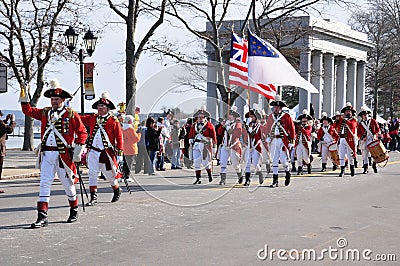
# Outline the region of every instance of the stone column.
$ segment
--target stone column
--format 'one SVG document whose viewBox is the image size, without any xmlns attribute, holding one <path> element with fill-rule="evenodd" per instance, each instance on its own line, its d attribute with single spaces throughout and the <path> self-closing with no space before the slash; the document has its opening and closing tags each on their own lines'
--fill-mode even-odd
<svg viewBox="0 0 400 266">
<path fill-rule="evenodd" d="M 336 110 L 341 110 L 346 104 L 346 94 L 347 66 L 347 61 L 345 57 L 341 56 L 337 57 L 337 64 L 336 85 Z"/>
<path fill-rule="evenodd" d="M 215 58 L 214 54 L 210 53 L 208 55 L 208 61 L 209 65 L 207 68 L 207 92 L 206 107 L 207 111 L 211 114 L 211 117 L 217 119 L 217 89 L 216 85 L 217 79 L 217 67 L 213 59 Z M 196 107 L 200 109 L 200 106 Z"/>
<path fill-rule="evenodd" d="M 365 103 L 365 63 L 364 61 L 360 61 L 358 62 L 357 63 L 357 76 L 356 81 L 357 79 L 356 86 L 356 105 L 359 110 Z"/>
<path fill-rule="evenodd" d="M 332 53 L 328 53 L 324 54 L 324 74 L 323 79 L 324 83 L 323 94 L 323 98 L 322 111 L 328 112 L 327 113 L 327 115 L 331 117 L 333 116 L 336 110 L 335 109 L 334 87 L 335 85 L 335 70 L 334 72 L 335 66 L 334 57 Z"/>
<path fill-rule="evenodd" d="M 356 100 L 356 77 L 357 79 L 356 72 L 356 64 L 357 66 L 356 60 L 352 59 L 348 59 L 347 62 L 347 80 L 346 97 L 346 101 L 351 102 L 354 108 L 357 110 L 361 107 L 357 105 Z"/>
<path fill-rule="evenodd" d="M 311 51 L 309 50 L 302 50 L 300 53 L 300 75 L 308 81 L 310 81 L 310 75 L 311 55 Z M 301 114 L 304 109 L 305 109 L 309 110 L 311 101 L 311 93 L 306 90 L 299 88 L 299 114 Z"/>
<path fill-rule="evenodd" d="M 322 75 L 323 63 L 323 59 L 322 52 L 320 51 L 314 51 L 312 57 L 312 68 L 311 83 L 318 89 L 319 93 L 313 94 L 311 94 L 311 101 L 313 105 L 316 119 L 321 117 L 322 107 L 322 102 L 323 98 L 322 91 L 323 82 Z"/>
</svg>

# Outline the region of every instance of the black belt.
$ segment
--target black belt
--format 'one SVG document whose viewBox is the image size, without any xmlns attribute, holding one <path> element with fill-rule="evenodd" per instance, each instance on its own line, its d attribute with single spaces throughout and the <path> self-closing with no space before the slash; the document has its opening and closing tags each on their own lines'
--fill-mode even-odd
<svg viewBox="0 0 400 266">
<path fill-rule="evenodd" d="M 346 134 L 340 134 L 340 138 L 346 138 Z"/>
<path fill-rule="evenodd" d="M 91 147 L 91 149 L 95 151 L 100 152 L 104 151 L 104 149 L 102 150 L 98 148 L 94 147 Z"/>
<path fill-rule="evenodd" d="M 54 146 L 44 146 L 43 149 L 43 151 L 58 151 L 58 147 Z"/>
</svg>

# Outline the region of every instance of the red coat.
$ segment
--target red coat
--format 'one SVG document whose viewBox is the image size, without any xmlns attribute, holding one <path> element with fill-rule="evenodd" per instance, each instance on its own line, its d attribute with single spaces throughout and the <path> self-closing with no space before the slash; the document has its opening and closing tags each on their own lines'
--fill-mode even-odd
<svg viewBox="0 0 400 266">
<path fill-rule="evenodd" d="M 350 132 L 349 133 L 347 128 L 347 131 L 348 132 L 345 136 L 345 138 L 348 144 L 353 151 L 354 158 L 356 156 L 355 143 L 355 137 L 357 137 L 357 128 L 358 124 L 357 119 L 353 117 L 349 119 L 345 119 L 342 117 L 340 117 L 335 124 L 336 125 L 336 129 L 340 137 L 341 132 L 340 131 L 342 124 L 342 123 L 346 123 L 346 125 L 344 125 L 345 128 L 347 125 L 350 130 Z"/>
<path fill-rule="evenodd" d="M 334 126 L 335 125 L 329 125 L 328 129 L 328 133 L 330 134 L 333 139 L 333 142 L 337 142 L 339 138 L 339 136 Z M 317 137 L 320 141 L 324 137 L 325 133 L 323 129 L 324 126 L 322 125 L 319 129 L 317 133 Z"/>
<path fill-rule="evenodd" d="M 216 144 L 217 142 L 216 137 L 216 133 L 214 125 L 211 122 L 207 121 L 203 128 L 202 136 L 203 134 L 203 136 L 211 139 L 212 140 L 212 144 Z M 195 138 L 197 134 L 196 129 L 197 123 L 196 121 L 191 127 L 189 134 L 189 139 L 193 139 Z"/>
<path fill-rule="evenodd" d="M 298 124 L 295 128 L 296 132 L 295 146 L 297 146 L 299 143 L 300 136 L 302 135 L 303 144 L 305 142 L 310 142 L 311 140 L 311 135 L 312 129 L 311 125 L 306 125 L 308 126 L 303 127 L 299 125 Z M 308 145 L 305 145 L 305 147 L 308 147 Z"/>
<path fill-rule="evenodd" d="M 288 135 L 283 134 L 283 142 L 287 149 L 288 148 L 288 144 L 294 140 L 296 134 L 295 131 L 295 127 L 292 119 L 288 113 L 284 113 L 280 119 L 280 123 L 285 130 Z M 273 119 L 274 114 L 273 113 L 268 116 L 267 122 L 267 126 L 266 124 L 267 129 L 266 131 L 267 135 L 271 136 L 271 135 L 275 133 L 270 131 L 275 130 L 275 126 L 273 129 L 272 127 L 274 123 L 274 117 Z"/>
<path fill-rule="evenodd" d="M 373 138 L 379 134 L 380 134 L 380 129 L 378 124 L 376 120 L 374 119 L 370 119 L 369 129 L 373 135 Z M 357 135 L 360 140 L 366 131 L 363 125 L 362 125 L 360 121 L 358 124 L 357 131 Z"/>
<path fill-rule="evenodd" d="M 67 111 L 62 115 L 62 126 L 63 130 L 60 132 L 62 136 L 69 145 L 73 145 L 74 141 L 76 135 L 75 143 L 80 144 L 84 144 L 87 137 L 87 133 L 84 125 L 81 120 L 81 118 L 78 113 L 77 113 L 70 108 L 66 108 Z M 48 113 L 51 108 L 47 107 L 42 109 L 38 108 L 34 108 L 28 103 L 21 103 L 22 110 L 24 114 L 33 118 L 41 121 L 41 139 L 45 131 L 48 120 Z M 60 153 L 60 157 L 64 163 L 69 169 L 66 169 L 68 176 L 72 179 L 77 176 L 75 164 L 73 162 L 69 152 L 68 151 L 68 147 L 64 147 L 64 153 Z"/>
<path fill-rule="evenodd" d="M 217 131 L 218 136 L 219 135 L 224 136 L 223 141 L 223 145 L 231 148 L 241 156 L 242 152 L 242 144 L 241 146 L 240 138 L 246 139 L 247 137 L 246 130 L 241 126 L 243 125 L 239 122 L 233 122 L 234 124 L 234 128 L 232 133 L 229 137 L 229 140 L 227 139 L 228 135 L 224 126 L 219 127 Z"/>
<path fill-rule="evenodd" d="M 249 127 L 247 128 L 248 142 L 248 146 L 251 150 L 251 148 L 255 148 L 259 153 L 262 153 L 262 136 L 261 125 L 258 123 L 250 123 Z M 249 132 L 250 128 L 251 130 L 251 135 Z"/>
<path fill-rule="evenodd" d="M 118 120 L 115 116 L 111 115 L 107 120 L 104 125 L 104 129 L 108 136 L 109 140 L 111 144 L 115 149 L 116 153 L 111 149 L 105 149 L 112 159 L 115 166 L 118 167 L 116 159 L 116 155 L 122 155 L 123 151 L 123 134 L 121 126 Z M 91 114 L 89 115 L 85 115 L 81 117 L 83 123 L 90 128 L 90 138 L 93 138 L 95 133 L 97 132 L 93 132 L 97 122 L 98 114 Z"/>
</svg>

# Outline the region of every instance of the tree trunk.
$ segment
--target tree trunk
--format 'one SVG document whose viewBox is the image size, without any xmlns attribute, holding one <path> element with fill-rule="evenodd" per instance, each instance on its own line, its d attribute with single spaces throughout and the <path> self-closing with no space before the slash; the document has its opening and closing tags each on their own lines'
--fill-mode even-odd
<svg viewBox="0 0 400 266">
<path fill-rule="evenodd" d="M 134 35 L 136 26 L 134 20 L 134 1 L 129 1 L 128 14 L 126 20 L 127 29 L 126 44 L 126 67 L 125 65 L 126 73 L 126 89 L 125 87 L 126 93 L 126 113 L 134 116 L 135 112 L 136 90 L 137 82 L 135 70 L 136 70 L 136 65 L 138 61 L 135 57 L 136 56 L 135 52 Z"/>
<path fill-rule="evenodd" d="M 30 117 L 25 115 L 24 132 L 24 140 L 22 150 L 27 151 L 31 151 L 34 149 L 34 145 L 33 140 L 34 142 L 33 125 L 34 119 Z"/>
</svg>

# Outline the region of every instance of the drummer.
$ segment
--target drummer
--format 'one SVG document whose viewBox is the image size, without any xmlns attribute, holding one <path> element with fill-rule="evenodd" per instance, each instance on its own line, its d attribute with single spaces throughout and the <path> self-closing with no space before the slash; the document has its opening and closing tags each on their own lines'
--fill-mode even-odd
<svg viewBox="0 0 400 266">
<path fill-rule="evenodd" d="M 328 117 L 326 112 L 323 112 L 320 121 L 322 125 L 319 129 L 317 133 L 317 137 L 320 142 L 319 143 L 321 144 L 320 148 L 322 160 L 322 167 L 321 172 L 322 172 L 326 171 L 327 161 L 329 154 L 329 147 L 332 146 L 336 146 L 336 152 L 337 150 L 337 142 L 339 138 L 339 136 L 335 128 L 332 124 L 333 124 L 333 120 L 329 117 Z M 337 170 L 337 166 L 332 160 L 333 164 L 333 171 Z"/>
<path fill-rule="evenodd" d="M 357 129 L 357 133 L 359 140 L 359 148 L 361 152 L 363 160 L 363 170 L 364 168 L 363 174 L 368 173 L 368 158 L 370 155 L 368 148 L 367 148 L 370 143 L 379 137 L 377 136 L 381 134 L 379 126 L 376 120 L 370 117 L 371 112 L 361 107 L 362 111 L 357 115 L 362 118 L 358 125 Z M 376 162 L 372 162 L 372 167 L 375 173 L 379 172 L 377 170 Z"/>
</svg>

